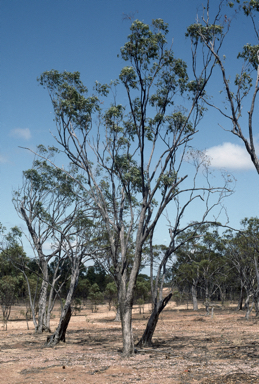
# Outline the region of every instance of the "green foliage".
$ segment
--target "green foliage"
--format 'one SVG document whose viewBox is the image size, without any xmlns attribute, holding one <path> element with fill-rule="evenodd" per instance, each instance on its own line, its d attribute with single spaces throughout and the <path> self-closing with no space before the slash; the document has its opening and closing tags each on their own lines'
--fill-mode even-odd
<svg viewBox="0 0 259 384">
<path fill-rule="evenodd" d="M 185 35 L 186 37 L 190 37 L 193 42 L 193 43 L 197 44 L 199 42 L 203 43 L 204 42 L 208 44 L 211 41 L 215 39 L 219 40 L 223 33 L 223 26 L 219 25 L 212 24 L 210 25 L 204 26 L 200 23 L 194 23 L 187 28 L 187 31 Z"/>
<path fill-rule="evenodd" d="M 200 78 L 197 80 L 192 80 L 187 84 L 187 88 L 191 95 L 192 93 L 193 97 L 197 96 L 197 94 L 199 94 L 204 97 L 206 94 L 204 87 L 205 83 L 204 79 Z"/>
<path fill-rule="evenodd" d="M 178 291 L 180 290 L 174 290 L 172 293 L 172 301 L 175 301 L 177 306 L 181 304 L 182 300 L 182 296 L 180 292 Z"/>
<path fill-rule="evenodd" d="M 125 108 L 121 105 L 112 105 L 106 112 L 104 115 L 105 123 L 106 121 L 106 126 L 110 128 L 111 132 L 123 132 L 123 127 L 119 125 L 121 124 L 123 120 L 123 115 Z"/>
<path fill-rule="evenodd" d="M 75 72 L 73 73 L 65 71 L 61 73 L 56 70 L 51 70 L 43 73 L 38 79 L 39 83 L 49 90 L 56 116 L 56 122 L 60 118 L 68 117 L 68 120 L 74 123 L 77 128 L 88 130 L 90 126 L 92 113 L 99 110 L 99 101 L 97 96 L 91 96 L 87 98 L 85 97 L 88 91 L 81 81 L 79 72 Z M 107 94 L 107 89 L 97 86 L 97 90 L 103 94 Z"/>
<path fill-rule="evenodd" d="M 244 1 L 242 7 L 245 14 L 247 16 L 251 15 L 254 11 L 259 12 L 259 0 L 250 0 L 248 1 Z M 237 2 L 240 3 L 240 0 Z"/>
<path fill-rule="evenodd" d="M 19 279 L 16 278 L 8 275 L 7 276 L 3 276 L 0 280 L 0 303 L 2 310 L 3 316 L 3 320 L 6 331 L 7 329 L 7 322 L 9 318 L 11 312 L 11 308 L 13 304 L 14 304 L 18 297 L 18 295 Z"/>
<path fill-rule="evenodd" d="M 239 53 L 237 57 L 239 58 L 243 58 L 245 62 L 249 63 L 253 68 L 253 69 L 257 70 L 259 62 L 258 63 L 258 59 L 259 45 L 252 45 L 248 43 L 243 47 L 243 48 L 242 52 Z M 247 74 L 244 75 L 248 76 Z M 251 80 L 250 81 L 251 83 Z"/>
<path fill-rule="evenodd" d="M 115 282 L 111 282 L 107 284 L 104 292 L 104 296 L 108 301 L 109 311 L 111 310 L 112 302 L 116 308 L 117 302 L 117 288 Z"/>
<path fill-rule="evenodd" d="M 107 84 L 101 84 L 97 81 L 96 80 L 94 90 L 99 94 L 102 96 L 107 96 L 109 94 L 110 90 L 110 86 Z"/>
<path fill-rule="evenodd" d="M 148 276 L 146 275 L 139 274 L 137 278 L 136 286 L 135 290 L 134 297 L 137 303 L 139 303 L 138 300 L 143 300 L 143 304 L 144 303 L 150 298 L 150 280 Z"/>
<path fill-rule="evenodd" d="M 245 72 L 240 75 L 237 74 L 235 80 L 235 86 L 236 84 L 243 93 L 243 96 L 246 96 L 249 92 L 252 86 L 252 79 L 250 75 Z"/>
<path fill-rule="evenodd" d="M 137 191 L 141 191 L 142 176 L 140 167 L 137 166 L 137 162 L 134 160 L 130 154 L 124 154 L 122 155 L 116 155 L 114 161 L 115 159 L 114 163 L 115 169 L 117 174 L 120 174 L 120 176 L 124 184 L 125 185 L 129 188 L 133 188 L 133 190 Z"/>
<path fill-rule="evenodd" d="M 235 279 L 240 287 L 242 281 L 242 284 L 248 294 L 253 295 L 255 300 L 257 300 L 258 294 L 258 272 L 259 250 L 259 220 L 256 216 L 251 218 L 246 218 L 241 221 L 242 231 L 235 233 L 228 231 L 224 234 L 225 238 L 229 261 L 235 269 L 236 276 Z"/>
<path fill-rule="evenodd" d="M 119 78 L 124 85 L 128 88 L 134 89 L 138 89 L 136 78 L 137 80 L 137 77 L 134 69 L 135 68 L 126 66 L 126 67 L 123 68 L 120 73 Z"/>
<path fill-rule="evenodd" d="M 189 230 L 178 238 L 179 243 L 183 243 L 176 252 L 177 259 L 172 269 L 173 273 L 173 278 L 179 291 L 190 290 L 192 286 L 200 288 L 205 296 L 206 295 L 211 296 L 217 287 L 223 285 L 230 266 L 226 263 L 225 246 L 223 239 L 219 235 L 217 230 L 209 231 L 209 226 L 202 226 L 194 230 Z"/>
<path fill-rule="evenodd" d="M 108 282 L 107 279 L 109 279 L 104 268 L 99 263 L 95 263 L 94 266 L 91 266 L 87 268 L 87 271 L 85 276 L 91 285 L 97 284 L 101 292 L 102 290 L 102 293 L 105 289 Z"/>
<path fill-rule="evenodd" d="M 92 312 L 97 312 L 98 308 L 96 307 L 103 302 L 103 297 L 104 299 L 102 292 L 101 292 L 97 283 L 95 283 L 91 286 L 88 298 L 90 300 L 91 304 Z"/>
<path fill-rule="evenodd" d="M 168 124 L 167 129 L 168 134 L 172 134 L 173 133 L 175 134 L 184 130 L 184 133 L 190 133 L 194 131 L 192 123 L 188 121 L 187 117 L 180 111 L 178 111 L 174 113 L 173 114 L 166 117 L 166 120 Z"/>
<path fill-rule="evenodd" d="M 83 299 L 87 299 L 88 297 L 91 285 L 88 279 L 84 277 L 79 276 L 77 287 L 76 287 L 74 295 Z"/>
<path fill-rule="evenodd" d="M 168 25 L 161 19 L 157 19 L 152 21 L 151 27 L 138 20 L 133 22 L 131 28 L 131 33 L 128 37 L 128 41 L 121 49 L 121 55 L 124 60 L 130 62 L 131 66 L 127 66 L 123 68 L 119 77 L 121 81 L 125 86 L 128 92 L 132 89 L 138 89 L 147 90 L 154 84 L 154 91 L 150 96 L 148 102 L 151 106 L 157 109 L 156 115 L 153 119 L 149 119 L 149 123 L 145 128 L 146 138 L 152 141 L 157 123 L 162 123 L 166 107 L 173 105 L 173 96 L 179 90 L 181 94 L 185 91 L 188 79 L 186 63 L 179 59 L 175 59 L 171 50 L 166 49 L 166 36 L 168 32 Z M 144 101 L 140 98 L 136 97 L 132 102 L 132 112 L 134 112 L 134 118 L 131 125 L 132 129 L 136 131 L 136 122 L 141 123 L 143 116 L 143 111 L 141 105 Z"/>
<path fill-rule="evenodd" d="M 139 20 L 135 20 L 132 24 L 130 29 L 131 33 L 128 37 L 128 41 L 121 49 L 121 54 L 122 58 L 126 61 L 138 61 L 140 65 L 145 67 L 149 64 L 151 60 L 158 59 L 159 57 L 159 51 L 166 42 L 165 36 L 168 32 L 168 24 L 164 23 L 162 19 L 157 19 L 152 21 L 153 32 L 151 31 L 149 25 L 145 24 Z"/>
<path fill-rule="evenodd" d="M 71 310 L 72 310 L 72 314 L 76 316 L 77 314 L 81 312 L 82 307 L 82 303 L 80 299 L 78 298 L 74 298 L 72 303 Z"/>
<path fill-rule="evenodd" d="M 73 165 L 70 166 L 67 171 L 73 177 L 68 177 L 66 173 L 59 169 L 51 165 L 45 160 L 41 161 L 36 159 L 33 163 L 33 168 L 23 172 L 24 179 L 29 182 L 33 191 L 38 193 L 45 193 L 49 192 L 50 195 L 54 190 L 57 196 L 58 195 L 71 200 L 71 202 L 75 200 L 80 189 L 79 184 L 75 181 L 83 182 L 82 176 L 78 174 L 78 169 Z M 47 149 L 41 145 L 39 149 L 42 151 L 46 151 L 45 156 L 51 155 L 52 151 L 52 147 Z M 44 204 L 39 202 L 37 207 L 40 214 L 44 212 Z"/>
</svg>

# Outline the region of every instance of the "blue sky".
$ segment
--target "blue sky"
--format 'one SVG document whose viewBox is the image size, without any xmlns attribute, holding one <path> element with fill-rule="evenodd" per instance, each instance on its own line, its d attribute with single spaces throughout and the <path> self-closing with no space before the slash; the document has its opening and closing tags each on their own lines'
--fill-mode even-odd
<svg viewBox="0 0 259 384">
<path fill-rule="evenodd" d="M 176 55 L 191 64 L 190 41 L 184 37 L 187 26 L 196 21 L 196 14 L 202 12 L 201 1 L 197 0 L 178 1 L 174 0 L 43 0 L 10 0 L 1 2 L 0 26 L 1 30 L 0 52 L 1 56 L 0 67 L 1 132 L 0 151 L 0 202 L 0 222 L 8 228 L 17 225 L 23 225 L 12 205 L 12 193 L 22 182 L 22 171 L 31 167 L 33 155 L 18 146 L 24 146 L 35 149 L 38 144 L 50 145 L 55 143 L 49 131 L 55 132 L 52 108 L 47 92 L 37 84 L 36 78 L 43 72 L 52 69 L 81 72 L 83 82 L 90 90 L 96 80 L 103 83 L 117 78 L 124 63 L 117 56 L 129 33 L 130 22 L 124 19 L 124 15 L 135 13 L 135 17 L 149 24 L 153 18 L 161 18 L 169 24 L 168 40 L 173 39 L 173 49 Z M 225 123 L 216 112 L 209 111 L 201 123 L 193 145 L 201 150 L 207 149 L 208 154 L 213 157 L 212 164 L 215 169 L 226 168 L 236 177 L 236 192 L 226 203 L 231 226 L 238 227 L 241 219 L 258 215 L 258 195 L 259 177 L 253 167 L 241 143 L 231 134 L 219 127 L 218 123 Z M 233 25 L 222 51 L 227 57 L 227 68 L 234 74 L 238 68 L 235 60 L 231 60 L 231 56 L 235 58 L 244 43 L 253 42 L 254 35 L 248 19 L 241 17 L 233 21 Z M 218 95 L 219 78 L 215 77 L 210 86 L 210 90 Z M 157 241 L 162 236 L 158 232 Z M 123 97 L 122 104 L 127 100 Z"/>
</svg>

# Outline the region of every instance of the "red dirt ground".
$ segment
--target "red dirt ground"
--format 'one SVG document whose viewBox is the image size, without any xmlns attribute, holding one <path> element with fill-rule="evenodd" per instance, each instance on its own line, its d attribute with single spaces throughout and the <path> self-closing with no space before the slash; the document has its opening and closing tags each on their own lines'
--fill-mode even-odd
<svg viewBox="0 0 259 384">
<path fill-rule="evenodd" d="M 107 311 L 107 306 L 100 306 L 98 313 L 93 313 L 88 309 L 84 309 L 81 314 L 72 317 L 67 333 L 67 342 L 52 348 L 43 347 L 48 334 L 35 335 L 31 322 L 29 331 L 24 320 L 18 320 L 21 307 L 15 307 L 12 313 L 12 319 L 8 322 L 8 331 L 0 330 L 0 371 L 1 383 L 8 384 L 47 384 L 66 383 L 81 384 L 106 383 L 185 384 L 200 383 L 204 384 L 259 383 L 259 322 L 253 315 L 249 321 L 244 320 L 244 313 L 228 309 L 223 310 L 219 309 L 215 310 L 213 318 L 205 316 L 205 309 L 195 312 L 178 307 L 174 303 L 170 303 L 160 318 L 154 337 L 154 348 L 139 349 L 136 355 L 127 359 L 121 357 L 122 344 L 120 323 L 113 322 L 116 313 Z M 140 337 L 146 324 L 149 313 L 147 307 L 144 314 L 140 314 L 135 309 L 133 323 L 134 335 L 136 342 Z M 58 312 L 50 324 L 53 331 L 58 321 Z"/>
</svg>

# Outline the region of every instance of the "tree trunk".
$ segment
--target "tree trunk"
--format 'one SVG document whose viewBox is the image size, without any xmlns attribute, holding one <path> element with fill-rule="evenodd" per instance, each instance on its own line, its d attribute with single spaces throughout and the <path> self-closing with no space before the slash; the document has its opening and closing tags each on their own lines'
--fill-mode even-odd
<svg viewBox="0 0 259 384">
<path fill-rule="evenodd" d="M 159 303 L 154 305 L 153 308 L 152 312 L 149 319 L 145 330 L 141 338 L 137 344 L 138 347 L 151 346 L 152 344 L 152 339 L 159 317 L 160 313 L 161 313 L 168 303 L 172 296 L 171 292 L 169 295 L 165 297 L 162 301 L 159 301 Z"/>
<path fill-rule="evenodd" d="M 218 286 L 220 297 L 221 303 L 223 307 L 225 300 L 225 294 L 224 294 L 222 289 L 220 285 L 218 285 Z"/>
<path fill-rule="evenodd" d="M 79 273 L 79 269 L 81 258 L 78 262 L 78 260 L 74 261 L 74 267 L 72 271 L 70 286 L 69 291 L 67 295 L 66 301 L 61 313 L 59 324 L 53 335 L 52 335 L 47 338 L 46 345 L 50 346 L 54 346 L 60 342 L 61 341 L 65 342 L 65 338 L 66 332 L 71 316 L 71 303 L 73 294 L 77 283 Z"/>
<path fill-rule="evenodd" d="M 64 306 L 60 320 L 57 328 L 53 335 L 47 337 L 46 345 L 50 346 L 54 346 L 60 342 L 60 341 L 65 342 L 66 331 L 71 317 L 71 307 L 69 302 L 68 304 Z"/>
<path fill-rule="evenodd" d="M 207 300 L 204 304 L 206 309 L 206 315 L 209 316 L 210 314 L 209 310 L 209 306 L 210 306 L 208 301 Z"/>
<path fill-rule="evenodd" d="M 122 303 L 121 306 L 121 320 L 122 330 L 123 344 L 123 348 L 122 355 L 126 357 L 130 356 L 130 355 L 134 354 L 134 344 L 132 328 L 132 305 L 128 305 L 127 303 Z"/>
<path fill-rule="evenodd" d="M 254 305 L 255 303 L 255 310 L 256 316 L 257 318 L 259 313 L 258 302 L 258 298 L 255 298 Z"/>
<path fill-rule="evenodd" d="M 42 268 L 43 277 L 40 294 L 38 305 L 39 309 L 38 316 L 38 324 L 36 330 L 37 333 L 41 333 L 46 330 L 46 326 L 45 322 L 46 314 L 47 292 L 48 288 L 48 265 L 46 261 L 45 260 L 41 263 L 43 263 Z"/>
<path fill-rule="evenodd" d="M 196 311 L 198 310 L 197 292 L 197 289 L 195 285 L 192 285 L 191 291 L 192 295 L 193 306 L 193 310 Z"/>
<path fill-rule="evenodd" d="M 59 266 L 59 262 L 58 262 L 54 272 L 54 275 L 52 279 L 52 283 L 50 289 L 48 301 L 48 307 L 46 313 L 46 326 L 49 330 L 51 333 L 50 328 L 50 321 L 52 310 L 53 310 L 57 295 L 57 290 L 55 296 L 54 295 L 54 291 L 56 282 L 57 282 L 60 277 L 60 274 L 57 279 L 57 275 Z M 59 288 L 60 291 L 61 287 L 64 284 L 63 282 Z"/>
<path fill-rule="evenodd" d="M 249 309 L 249 305 L 250 297 L 251 295 L 248 294 L 246 299 L 245 302 L 244 309 L 248 310 Z"/>
<path fill-rule="evenodd" d="M 136 284 L 137 277 L 139 270 L 141 261 L 142 251 L 142 246 L 143 244 L 140 238 L 142 237 L 141 230 L 139 229 L 137 234 L 135 254 L 134 262 L 129 275 L 129 278 L 127 278 L 127 269 L 123 268 L 121 272 L 120 282 L 118 292 L 120 310 L 121 318 L 122 331 L 123 343 L 123 349 L 122 354 L 124 357 L 128 357 L 134 354 L 135 351 L 134 344 L 132 326 L 132 315 L 133 299 L 134 291 Z M 142 210 L 139 228 L 143 228 L 144 216 L 145 216 Z M 124 236 L 122 231 L 121 236 L 122 237 Z M 126 252 L 126 246 L 123 253 Z M 123 244 L 122 240 L 120 244 Z"/>
<path fill-rule="evenodd" d="M 117 322 L 121 321 L 120 309 L 120 305 L 119 307 L 118 305 L 116 313 L 116 317 L 115 317 L 114 321 Z"/>
<path fill-rule="evenodd" d="M 237 310 L 242 310 L 243 302 L 243 286 L 241 285 L 240 295 L 239 297 L 238 306 Z"/>
<path fill-rule="evenodd" d="M 246 320 L 248 320 L 253 308 L 254 304 L 254 303 L 253 301 L 250 307 L 250 309 L 248 306 L 247 311 L 245 316 Z"/>
<path fill-rule="evenodd" d="M 205 301 L 208 302 L 209 298 L 209 292 L 208 281 L 209 280 L 205 279 Z"/>
<path fill-rule="evenodd" d="M 37 326 L 38 326 L 36 319 L 35 312 L 35 296 L 33 301 L 32 299 L 31 292 L 29 281 L 27 276 L 25 272 L 23 271 L 22 271 L 24 276 L 27 283 L 27 286 L 29 298 L 30 310 L 31 310 L 32 318 L 35 329 L 35 331 L 37 330 Z M 27 317 L 28 309 L 27 309 L 26 313 L 26 317 Z M 38 286 L 38 281 L 37 284 Z"/>
</svg>

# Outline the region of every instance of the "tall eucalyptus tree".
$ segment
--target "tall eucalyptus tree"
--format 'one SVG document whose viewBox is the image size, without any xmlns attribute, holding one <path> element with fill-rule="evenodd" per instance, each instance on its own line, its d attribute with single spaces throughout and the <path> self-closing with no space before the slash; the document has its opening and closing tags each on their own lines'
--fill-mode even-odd
<svg viewBox="0 0 259 384">
<path fill-rule="evenodd" d="M 188 171 L 181 168 L 185 158 L 185 154 L 204 111 L 203 107 L 199 102 L 200 96 L 204 94 L 205 81 L 189 81 L 186 64 L 180 59 L 174 57 L 172 49 L 167 43 L 168 26 L 162 19 L 155 19 L 150 26 L 138 20 L 132 23 L 127 41 L 121 49 L 121 58 L 128 63 L 120 72 L 119 79 L 108 85 L 96 82 L 94 94 L 87 95 L 88 89 L 83 85 L 78 72 L 72 73 L 53 70 L 45 72 L 40 76 L 39 81 L 48 91 L 55 113 L 57 130 L 56 139 L 64 152 L 73 163 L 84 171 L 88 185 L 86 189 L 102 219 L 110 246 L 111 267 L 117 284 L 121 317 L 123 341 L 123 355 L 128 356 L 134 352 L 134 344 L 132 328 L 132 310 L 134 289 L 142 258 L 142 248 L 148 237 L 155 229 L 163 213 L 179 192 L 180 188 L 188 188 L 185 183 L 188 177 Z M 121 85 L 126 93 L 128 104 L 123 105 L 117 101 L 118 89 Z M 129 258 L 128 248 L 133 238 L 135 245 L 134 256 Z M 111 105 L 106 107 L 105 102 L 110 94 L 114 95 Z M 188 110 L 179 106 L 183 97 Z M 207 61 L 201 71 L 206 71 Z"/>
</svg>

